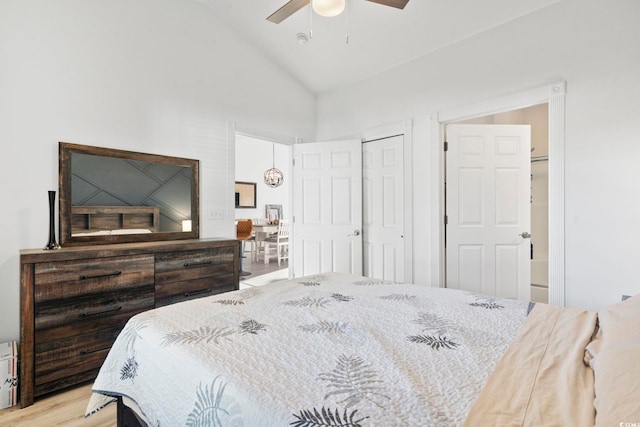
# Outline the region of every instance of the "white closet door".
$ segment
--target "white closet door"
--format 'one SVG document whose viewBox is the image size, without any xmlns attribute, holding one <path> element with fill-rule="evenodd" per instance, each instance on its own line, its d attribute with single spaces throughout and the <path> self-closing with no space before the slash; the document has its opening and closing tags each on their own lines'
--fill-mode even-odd
<svg viewBox="0 0 640 427">
<path fill-rule="evenodd" d="M 403 135 L 363 143 L 363 226 L 364 276 L 402 283 L 405 279 L 404 274 L 405 265 L 404 252 L 404 182 Z"/>
</svg>

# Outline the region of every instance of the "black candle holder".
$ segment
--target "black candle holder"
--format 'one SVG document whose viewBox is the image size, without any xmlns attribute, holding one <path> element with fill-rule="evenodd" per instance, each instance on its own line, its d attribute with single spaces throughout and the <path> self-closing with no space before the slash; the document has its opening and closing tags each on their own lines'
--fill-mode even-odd
<svg viewBox="0 0 640 427">
<path fill-rule="evenodd" d="M 48 191 L 49 205 L 49 239 L 47 245 L 42 249 L 48 250 L 52 250 L 59 249 L 62 247 L 56 242 L 55 233 L 55 197 L 56 191 Z"/>
</svg>

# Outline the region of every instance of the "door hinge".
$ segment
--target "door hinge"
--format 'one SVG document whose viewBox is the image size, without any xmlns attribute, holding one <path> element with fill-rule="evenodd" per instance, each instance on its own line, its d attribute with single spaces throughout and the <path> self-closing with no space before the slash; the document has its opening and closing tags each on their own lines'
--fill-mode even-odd
<svg viewBox="0 0 640 427">
<path fill-rule="evenodd" d="M 446 141 L 444 141 L 444 150 L 445 152 L 448 151 L 448 142 Z"/>
<path fill-rule="evenodd" d="M 294 157 L 292 160 L 292 164 L 295 168 L 295 164 L 296 162 Z"/>
<path fill-rule="evenodd" d="M 448 225 L 448 217 L 446 214 L 444 217 L 444 225 Z"/>
</svg>

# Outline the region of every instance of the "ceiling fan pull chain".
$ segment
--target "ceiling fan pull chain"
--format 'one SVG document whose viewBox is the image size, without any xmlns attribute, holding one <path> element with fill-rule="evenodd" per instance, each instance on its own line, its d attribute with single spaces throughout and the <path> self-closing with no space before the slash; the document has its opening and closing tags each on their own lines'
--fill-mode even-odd
<svg viewBox="0 0 640 427">
<path fill-rule="evenodd" d="M 311 0 L 309 10 L 310 11 L 309 16 L 309 38 L 312 39 L 313 39 L 313 0 Z"/>
<path fill-rule="evenodd" d="M 346 30 L 345 39 L 345 44 L 349 44 L 349 1 L 345 0 L 345 28 L 346 26 L 345 32 Z"/>
</svg>

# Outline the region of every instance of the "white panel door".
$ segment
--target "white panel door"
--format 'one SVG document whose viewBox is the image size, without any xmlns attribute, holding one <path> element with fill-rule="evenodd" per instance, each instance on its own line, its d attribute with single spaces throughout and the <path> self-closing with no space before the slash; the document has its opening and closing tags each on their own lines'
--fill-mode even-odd
<svg viewBox="0 0 640 427">
<path fill-rule="evenodd" d="M 362 163 L 361 142 L 357 140 L 294 144 L 294 194 L 293 198 L 294 214 L 293 250 L 294 276 L 298 277 L 325 272 L 340 272 L 362 275 Z"/>
<path fill-rule="evenodd" d="M 446 228 L 446 283 L 447 287 L 495 296 L 530 300 L 530 169 L 530 125 L 448 125 L 446 129 L 448 148 L 446 155 L 446 213 L 448 220 Z"/>
<path fill-rule="evenodd" d="M 363 240 L 364 276 L 393 281 L 400 283 L 404 282 L 404 185 L 403 152 L 403 135 L 363 143 L 362 147 L 363 157 Z"/>
</svg>

